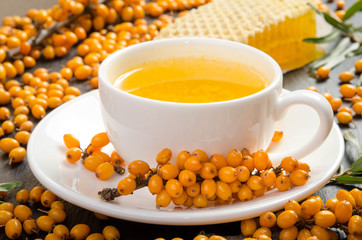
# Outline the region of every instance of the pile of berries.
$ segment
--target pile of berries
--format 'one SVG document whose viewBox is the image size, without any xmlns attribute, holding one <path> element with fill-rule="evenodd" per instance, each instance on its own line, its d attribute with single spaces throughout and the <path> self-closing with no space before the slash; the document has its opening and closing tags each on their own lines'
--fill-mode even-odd
<svg viewBox="0 0 362 240">
<path fill-rule="evenodd" d="M 35 236 L 39 237 L 43 235 L 45 240 L 79 239 L 110 239 L 115 240 L 120 239 L 120 233 L 114 226 L 107 226 L 103 229 L 103 233 L 94 233 L 90 234 L 91 230 L 89 226 L 85 224 L 78 224 L 74 226 L 69 230 L 68 227 L 62 224 L 66 218 L 66 212 L 64 203 L 58 199 L 56 195 L 40 186 L 37 186 L 29 191 L 25 189 L 18 191 L 16 195 L 16 200 L 19 205 L 15 205 L 9 202 L 4 202 L 0 204 L 0 228 L 4 227 L 6 236 L 10 239 L 17 239 L 26 234 L 26 237 Z M 46 213 L 42 215 L 35 219 L 33 217 L 33 213 L 29 205 L 31 200 L 31 205 L 39 203 L 48 210 L 44 210 L 38 209 L 39 212 Z"/>
<path fill-rule="evenodd" d="M 68 149 L 66 153 L 66 160 L 71 163 L 75 163 L 81 159 L 83 159 L 83 164 L 85 168 L 95 173 L 96 177 L 101 180 L 105 180 L 111 177 L 115 171 L 120 174 L 124 174 L 124 168 L 122 167 L 125 163 L 122 157 L 114 150 L 109 156 L 106 152 L 102 152 L 102 148 L 109 144 L 110 142 L 105 131 L 97 134 L 92 137 L 91 142 L 85 150 L 81 149 L 79 140 L 71 134 L 65 134 L 63 137 L 63 141 L 65 145 Z"/>
<path fill-rule="evenodd" d="M 164 148 L 156 157 L 157 169 L 150 169 L 149 164 L 141 160 L 136 160 L 129 163 L 128 168 L 129 175 L 118 182 L 117 190 L 119 195 L 126 195 L 130 194 L 135 190 L 146 185 L 151 193 L 156 195 L 156 204 L 162 207 L 166 207 L 172 202 L 176 205 L 183 205 L 187 207 L 206 207 L 210 201 L 220 204 L 226 204 L 236 201 L 249 201 L 256 197 L 263 196 L 267 190 L 276 189 L 280 191 L 287 191 L 293 186 L 298 186 L 303 185 L 309 180 L 309 168 L 308 164 L 300 162 L 292 157 L 287 157 L 283 159 L 279 167 L 273 168 L 267 152 L 260 150 L 252 154 L 246 149 L 241 150 L 234 149 L 229 152 L 226 157 L 219 154 L 214 154 L 208 157 L 206 153 L 200 149 L 196 150 L 192 153 L 185 151 L 180 152 L 176 158 L 176 164 L 169 163 L 173 154 L 170 149 Z M 113 200 L 105 197 L 113 189 L 104 189 L 99 193 L 101 198 L 108 200 Z"/>
</svg>

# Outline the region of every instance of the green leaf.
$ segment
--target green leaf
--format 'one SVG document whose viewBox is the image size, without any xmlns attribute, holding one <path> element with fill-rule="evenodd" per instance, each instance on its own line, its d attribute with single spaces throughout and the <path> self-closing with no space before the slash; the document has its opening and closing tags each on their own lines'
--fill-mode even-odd
<svg viewBox="0 0 362 240">
<path fill-rule="evenodd" d="M 355 168 L 361 166 L 362 166 L 362 157 L 359 158 L 351 164 L 350 169 Z"/>
<path fill-rule="evenodd" d="M 340 22 L 334 18 L 332 17 L 327 13 L 324 12 L 322 13 L 324 18 L 329 24 L 338 29 L 346 33 L 349 33 L 350 31 L 350 27 L 347 25 L 341 22 Z"/>
<path fill-rule="evenodd" d="M 24 184 L 22 182 L 18 181 L 12 181 L 14 182 L 0 183 L 0 191 L 4 192 L 8 192 L 18 187 L 20 187 Z"/>
<path fill-rule="evenodd" d="M 314 70 L 321 66 L 325 65 L 328 61 L 329 63 L 330 58 L 341 55 L 341 54 L 351 43 L 350 39 L 347 37 L 345 37 L 328 53 L 324 55 L 324 56 L 313 62 L 309 65 L 310 70 Z"/>
<path fill-rule="evenodd" d="M 355 42 L 350 45 L 343 51 L 338 55 L 334 55 L 334 57 L 331 57 L 327 63 L 326 62 L 325 66 L 331 69 L 333 68 L 342 62 L 347 58 L 348 54 L 349 54 L 355 50 L 360 46 L 360 44 Z"/>
<path fill-rule="evenodd" d="M 357 137 L 353 132 L 352 130 L 349 130 L 345 131 L 343 135 L 344 135 L 345 140 L 351 143 L 355 147 L 357 154 L 357 155 L 359 159 L 352 164 L 351 167 L 353 167 L 353 164 L 359 164 L 355 162 L 358 162 L 362 157 L 362 148 Z"/>
<path fill-rule="evenodd" d="M 5 203 L 4 201 L 0 201 L 0 204 Z"/>
<path fill-rule="evenodd" d="M 317 43 L 325 43 L 337 40 L 338 39 L 342 36 L 342 34 L 339 30 L 335 29 L 332 32 L 324 36 L 317 38 L 307 38 L 303 39 L 304 42 Z"/>
<path fill-rule="evenodd" d="M 348 54 L 347 55 L 346 57 L 351 57 L 356 56 L 362 54 L 362 45 L 359 46 L 359 47 Z"/>
<path fill-rule="evenodd" d="M 344 15 L 342 20 L 345 21 L 350 18 L 357 12 L 362 9 L 362 1 L 359 1 L 354 4 L 346 11 L 345 15 Z"/>
<path fill-rule="evenodd" d="M 334 179 L 333 180 L 340 183 L 347 184 L 362 184 L 362 177 L 346 175 L 342 175 L 344 176 L 339 176 Z"/>
</svg>

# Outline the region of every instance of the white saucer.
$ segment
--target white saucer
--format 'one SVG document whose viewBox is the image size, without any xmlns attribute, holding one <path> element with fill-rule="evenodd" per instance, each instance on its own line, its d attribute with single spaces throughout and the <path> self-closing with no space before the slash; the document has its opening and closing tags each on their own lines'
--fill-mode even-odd
<svg viewBox="0 0 362 240">
<path fill-rule="evenodd" d="M 229 205 L 213 206 L 201 209 L 184 209 L 179 207 L 175 208 L 172 204 L 166 208 L 157 208 L 155 202 L 155 196 L 150 194 L 146 188 L 135 191 L 132 195 L 121 197 L 112 202 L 104 202 L 98 198 L 97 192 L 105 187 L 116 187 L 121 177 L 116 174 L 106 181 L 99 181 L 93 173 L 85 169 L 80 161 L 74 165 L 65 160 L 66 149 L 63 143 L 63 134 L 72 132 L 79 140 L 84 148 L 88 145 L 92 136 L 97 133 L 105 130 L 100 113 L 100 101 L 98 91 L 96 90 L 85 94 L 63 105 L 46 116 L 37 126 L 31 136 L 28 146 L 28 160 L 32 171 L 35 176 L 43 185 L 63 199 L 83 208 L 117 218 L 139 222 L 168 225 L 199 225 L 229 222 L 257 216 L 266 211 L 273 211 L 281 208 L 288 199 L 301 200 L 324 186 L 337 170 L 342 160 L 344 149 L 344 141 L 338 126 L 334 124 L 331 133 L 325 142 L 316 150 L 300 160 L 307 162 L 311 168 L 311 178 L 305 186 L 295 187 L 286 192 L 272 191 L 267 192 L 265 196 L 246 202 L 237 202 Z M 282 141 L 269 147 L 271 152 L 279 152 L 293 147 L 310 138 L 319 124 L 317 114 L 310 108 L 302 105 L 298 105 L 289 109 L 287 115 L 277 124 L 285 132 Z"/>
</svg>

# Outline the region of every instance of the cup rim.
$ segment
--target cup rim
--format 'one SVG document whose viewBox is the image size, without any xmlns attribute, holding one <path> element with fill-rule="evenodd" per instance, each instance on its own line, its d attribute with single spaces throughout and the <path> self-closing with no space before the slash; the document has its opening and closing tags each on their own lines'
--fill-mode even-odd
<svg viewBox="0 0 362 240">
<path fill-rule="evenodd" d="M 213 106 L 217 105 L 230 104 L 240 102 L 246 102 L 253 101 L 258 98 L 270 91 L 278 86 L 278 81 L 282 81 L 282 77 L 283 73 L 278 63 L 270 56 L 264 52 L 258 49 L 243 43 L 222 39 L 199 37 L 184 37 L 180 38 L 172 38 L 160 39 L 139 43 L 119 50 L 113 53 L 106 58 L 101 64 L 98 73 L 99 83 L 100 81 L 99 88 L 101 92 L 103 88 L 102 86 L 103 84 L 113 92 L 116 92 L 127 97 L 141 102 L 148 103 L 160 104 L 164 105 L 187 106 Z M 109 62 L 114 61 L 120 56 L 118 55 L 123 55 L 133 51 L 138 48 L 147 47 L 151 47 L 165 43 L 184 43 L 182 44 L 193 42 L 199 43 L 206 41 L 212 44 L 220 44 L 233 45 L 237 47 L 242 47 L 250 49 L 265 58 L 267 62 L 269 62 L 275 70 L 275 76 L 267 87 L 257 92 L 247 96 L 239 98 L 223 101 L 200 103 L 189 103 L 165 101 L 147 98 L 131 94 L 118 88 L 114 86 L 106 79 L 104 71 Z"/>
</svg>

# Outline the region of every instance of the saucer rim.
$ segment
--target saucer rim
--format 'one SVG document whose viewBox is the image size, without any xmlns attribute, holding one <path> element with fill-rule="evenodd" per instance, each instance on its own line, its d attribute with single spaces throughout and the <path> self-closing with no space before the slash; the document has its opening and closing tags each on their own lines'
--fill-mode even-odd
<svg viewBox="0 0 362 240">
<path fill-rule="evenodd" d="M 38 156 L 33 156 L 32 148 L 36 146 L 37 135 L 47 124 L 53 117 L 61 113 L 63 109 L 85 98 L 90 98 L 99 99 L 98 90 L 94 90 L 80 96 L 73 100 L 55 109 L 42 120 L 38 124 L 34 130 L 29 140 L 28 147 L 28 162 L 31 170 L 40 183 L 50 190 L 55 194 L 65 200 L 75 205 L 89 210 L 98 212 L 114 218 L 138 222 L 165 225 L 201 225 L 216 224 L 235 221 L 257 216 L 266 211 L 259 206 L 249 207 L 246 215 L 239 215 L 243 213 L 243 207 L 239 208 L 239 203 L 203 209 L 194 209 L 191 211 L 173 211 L 153 209 L 131 208 L 116 203 L 108 202 L 86 196 L 77 191 L 69 189 L 61 185 L 61 183 L 54 181 L 38 168 L 34 160 Z M 313 186 L 303 188 L 303 186 L 297 188 L 301 190 L 282 198 L 277 202 L 273 201 L 263 207 L 268 207 L 268 211 L 275 211 L 281 208 L 284 202 L 291 198 L 298 201 L 312 194 L 325 185 L 337 170 L 340 165 L 343 158 L 345 148 L 342 133 L 335 121 L 330 134 L 334 131 L 338 139 L 339 151 L 335 159 L 334 163 L 326 172 L 323 179 L 318 181 Z M 119 210 L 114 211 L 115 203 Z M 254 213 L 252 217 L 250 212 Z M 282 91 L 289 91 L 284 89 Z"/>
</svg>

